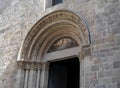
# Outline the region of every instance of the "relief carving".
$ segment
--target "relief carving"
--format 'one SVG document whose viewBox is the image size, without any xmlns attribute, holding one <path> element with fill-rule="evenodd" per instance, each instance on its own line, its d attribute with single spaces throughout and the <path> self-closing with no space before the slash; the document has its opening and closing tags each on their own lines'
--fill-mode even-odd
<svg viewBox="0 0 120 88">
<path fill-rule="evenodd" d="M 63 50 L 69 48 L 75 47 L 78 46 L 77 42 L 73 39 L 68 37 L 64 37 L 64 38 L 59 39 L 53 43 L 53 44 L 48 51 L 49 52 L 47 53 L 52 52 L 60 50 Z"/>
<path fill-rule="evenodd" d="M 49 63 L 47 62 L 42 62 L 28 61 L 18 61 L 17 63 L 18 69 L 21 68 L 19 69 L 28 70 L 48 70 L 49 68 Z"/>
</svg>

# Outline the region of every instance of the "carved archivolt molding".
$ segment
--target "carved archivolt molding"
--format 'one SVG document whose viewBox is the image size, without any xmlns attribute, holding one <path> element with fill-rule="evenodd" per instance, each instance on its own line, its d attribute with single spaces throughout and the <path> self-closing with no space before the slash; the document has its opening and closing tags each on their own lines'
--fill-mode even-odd
<svg viewBox="0 0 120 88">
<path fill-rule="evenodd" d="M 80 17 L 73 13 L 68 11 L 61 10 L 49 14 L 44 17 L 35 24 L 29 32 L 23 44 L 19 53 L 19 60 L 21 59 L 31 61 L 40 61 L 40 59 L 49 49 L 56 40 L 61 38 L 64 37 L 70 37 L 76 41 L 78 45 L 82 47 L 84 45 L 88 45 L 89 43 L 89 35 L 88 31 L 85 26 Z"/>
</svg>

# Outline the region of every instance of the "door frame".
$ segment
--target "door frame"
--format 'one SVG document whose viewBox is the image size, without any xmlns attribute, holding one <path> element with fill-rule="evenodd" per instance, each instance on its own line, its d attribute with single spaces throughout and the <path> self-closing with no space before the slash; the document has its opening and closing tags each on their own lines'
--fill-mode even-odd
<svg viewBox="0 0 120 88">
<path fill-rule="evenodd" d="M 49 76 L 48 78 L 49 74 L 49 66 L 50 62 L 52 62 L 64 60 L 77 57 L 79 60 L 80 67 L 78 68 L 80 68 L 79 72 L 80 70 L 79 75 L 79 82 L 82 82 L 80 81 L 85 79 L 81 79 L 81 70 L 82 72 L 84 67 L 83 64 L 80 64 L 84 62 L 80 61 L 84 58 L 82 57 L 83 55 L 82 56 L 83 52 L 82 54 L 80 48 L 76 47 L 74 48 L 72 48 L 63 50 L 50 53 L 46 54 L 43 58 L 44 59 L 40 59 L 44 61 L 43 62 L 47 64 L 46 67 L 47 67 L 44 73 L 44 79 L 40 80 L 44 82 L 43 86 L 45 87 L 43 88 L 48 88 L 48 80 Z M 65 55 L 64 55 L 61 57 L 61 54 L 66 53 L 64 52 L 69 52 L 68 53 Z M 70 52 L 67 51 L 71 51 L 70 50 L 76 51 L 74 52 Z M 81 84 L 80 86 L 81 83 L 79 83 L 79 88 L 80 88 Z M 60 54 L 60 55 L 56 55 L 59 54 Z"/>
</svg>

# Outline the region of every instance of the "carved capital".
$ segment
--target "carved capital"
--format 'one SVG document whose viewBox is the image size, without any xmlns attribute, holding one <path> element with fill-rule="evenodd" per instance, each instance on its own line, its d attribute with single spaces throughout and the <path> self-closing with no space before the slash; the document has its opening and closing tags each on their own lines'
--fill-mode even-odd
<svg viewBox="0 0 120 88">
<path fill-rule="evenodd" d="M 24 61 L 25 68 L 26 70 L 30 70 L 31 68 L 31 62 L 27 61 L 25 63 Z"/>
<path fill-rule="evenodd" d="M 33 69 L 31 70 L 37 70 L 42 69 L 42 62 L 38 62 L 28 61 L 18 61 L 17 64 L 18 64 L 18 68 L 29 70 Z"/>
<path fill-rule="evenodd" d="M 39 62 L 38 65 L 37 69 L 38 67 L 38 70 L 42 70 L 42 62 Z"/>
<path fill-rule="evenodd" d="M 80 51 L 79 56 L 80 61 L 84 59 L 84 52 L 81 52 Z"/>
<path fill-rule="evenodd" d="M 38 68 L 38 63 L 36 62 L 32 62 L 31 65 L 31 69 L 33 70 L 37 70 Z"/>
<path fill-rule="evenodd" d="M 42 64 L 42 70 L 47 71 L 49 68 L 49 63 L 47 62 L 43 63 Z"/>
<path fill-rule="evenodd" d="M 25 69 L 25 67 L 23 61 L 19 61 L 18 60 L 17 65 L 18 70 L 20 68 L 21 69 Z"/>
</svg>

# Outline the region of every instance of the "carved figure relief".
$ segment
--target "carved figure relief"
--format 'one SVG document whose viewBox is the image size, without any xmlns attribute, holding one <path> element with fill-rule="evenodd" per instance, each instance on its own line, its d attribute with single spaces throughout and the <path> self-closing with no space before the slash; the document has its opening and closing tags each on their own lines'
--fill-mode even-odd
<svg viewBox="0 0 120 88">
<path fill-rule="evenodd" d="M 49 52 L 47 53 L 52 52 L 65 49 L 78 46 L 77 42 L 71 38 L 67 37 L 63 37 L 65 38 L 61 38 L 54 42 L 53 44 L 48 51 Z"/>
</svg>

